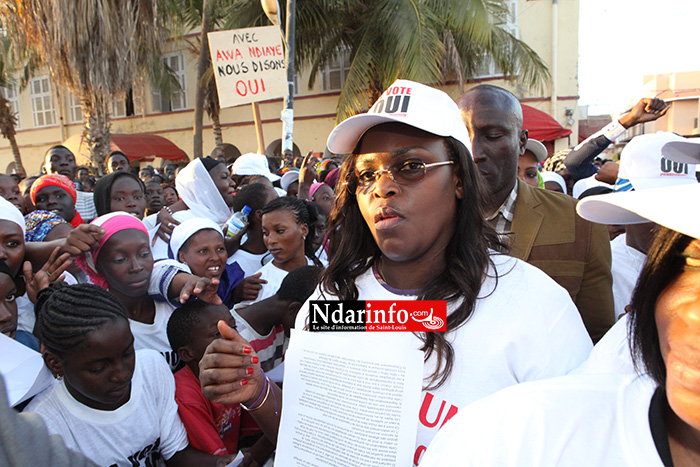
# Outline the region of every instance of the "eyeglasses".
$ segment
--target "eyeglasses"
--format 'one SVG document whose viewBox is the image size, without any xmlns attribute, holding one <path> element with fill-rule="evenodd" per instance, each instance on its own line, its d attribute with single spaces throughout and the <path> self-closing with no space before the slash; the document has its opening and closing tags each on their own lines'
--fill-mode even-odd
<svg viewBox="0 0 700 467">
<path fill-rule="evenodd" d="M 391 180 L 402 185 L 408 185 L 417 183 L 423 180 L 429 168 L 447 165 L 454 164 L 454 161 L 447 161 L 431 163 L 427 164 L 422 161 L 408 160 L 397 166 L 383 169 L 375 170 L 368 169 L 360 171 L 356 171 L 356 175 L 358 182 L 358 188 L 365 189 L 370 187 L 384 174 L 388 175 Z"/>
</svg>

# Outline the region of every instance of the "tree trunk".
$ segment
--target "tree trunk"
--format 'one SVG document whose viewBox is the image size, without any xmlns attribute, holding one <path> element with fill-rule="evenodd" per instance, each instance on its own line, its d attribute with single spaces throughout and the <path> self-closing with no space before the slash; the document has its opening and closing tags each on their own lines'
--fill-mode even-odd
<svg viewBox="0 0 700 467">
<path fill-rule="evenodd" d="M 15 172 L 24 176 L 28 175 L 23 165 L 18 145 L 16 140 L 14 131 L 6 137 L 10 144 L 12 151 L 14 160 L 15 168 Z"/>
<path fill-rule="evenodd" d="M 103 96 L 96 95 L 90 96 L 84 95 L 81 99 L 85 121 L 85 126 L 83 135 L 90 151 L 90 157 L 93 165 L 97 168 L 99 175 L 103 175 L 106 173 L 105 166 L 105 161 L 106 157 L 110 151 L 111 144 L 110 131 L 111 126 L 109 112 L 107 106 L 107 99 Z"/>
<path fill-rule="evenodd" d="M 211 12 L 213 0 L 203 0 L 203 9 L 201 35 L 201 45 L 197 67 L 197 81 L 195 104 L 193 138 L 193 154 L 195 158 L 203 157 L 203 138 L 202 133 L 204 104 L 204 92 L 202 78 L 209 64 L 209 48 L 207 35 L 211 28 Z"/>
<path fill-rule="evenodd" d="M 217 150 L 221 148 L 223 144 L 223 140 L 222 131 L 219 113 L 215 113 L 210 116 L 212 123 L 212 128 L 216 146 Z"/>
<path fill-rule="evenodd" d="M 0 93 L 0 131 L 10 144 L 13 155 L 16 173 L 26 176 L 27 172 L 23 166 L 19 149 L 15 136 L 16 116 L 12 113 L 9 101 Z"/>
</svg>

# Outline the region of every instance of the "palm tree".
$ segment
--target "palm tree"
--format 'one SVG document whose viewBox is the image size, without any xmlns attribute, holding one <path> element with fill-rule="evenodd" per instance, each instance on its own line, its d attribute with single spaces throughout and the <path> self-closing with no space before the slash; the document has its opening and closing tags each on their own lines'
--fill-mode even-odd
<svg viewBox="0 0 700 467">
<path fill-rule="evenodd" d="M 308 67 L 311 71 L 309 86 L 313 86 L 319 71 L 341 51 L 346 50 L 350 53 L 351 65 L 339 99 L 337 120 L 340 121 L 369 107 L 391 83 L 399 77 L 429 84 L 441 84 L 454 78 L 462 85 L 485 60 L 493 59 L 507 77 L 516 78 L 529 87 L 540 86 L 549 75 L 545 64 L 534 51 L 505 28 L 508 10 L 503 0 L 316 0 L 299 2 L 297 8 L 296 59 L 301 69 Z"/>
<path fill-rule="evenodd" d="M 15 168 L 16 172 L 27 175 L 23 165 L 17 142 L 15 137 L 16 133 L 17 118 L 12 110 L 10 102 L 6 97 L 4 93 L 0 93 L 0 132 L 4 138 L 8 139 L 13 155 Z M 7 88 L 11 85 L 10 76 L 7 71 L 8 41 L 2 40 L 2 55 L 0 55 L 0 87 Z"/>
<path fill-rule="evenodd" d="M 85 119 L 84 134 L 91 150 L 92 161 L 100 170 L 104 170 L 104 160 L 110 148 L 110 120 L 109 107 L 113 96 L 123 94 L 141 77 L 150 70 L 164 67 L 160 58 L 161 46 L 170 35 L 166 25 L 168 18 L 165 14 L 168 0 L 103 0 L 99 2 L 92 0 L 0 0 L 0 12 L 9 31 L 8 35 L 20 46 L 37 50 L 55 82 L 69 90 L 80 99 Z"/>
<path fill-rule="evenodd" d="M 12 85 L 19 84 L 20 89 L 25 87 L 37 66 L 37 57 L 31 50 L 14 48 L 7 36 L 0 38 L 0 87 L 7 89 Z M 13 155 L 15 172 L 28 175 L 24 167 L 16 138 L 17 115 L 12 111 L 11 104 L 4 93 L 0 93 L 0 133 L 9 142 Z M 14 76 L 16 72 L 20 72 L 20 79 L 18 84 Z"/>
</svg>

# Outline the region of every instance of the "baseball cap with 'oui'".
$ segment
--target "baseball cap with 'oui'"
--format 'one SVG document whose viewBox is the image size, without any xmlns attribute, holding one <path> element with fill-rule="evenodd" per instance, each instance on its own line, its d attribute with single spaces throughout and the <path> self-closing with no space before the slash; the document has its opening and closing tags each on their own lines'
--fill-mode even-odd
<svg viewBox="0 0 700 467">
<path fill-rule="evenodd" d="M 435 135 L 454 138 L 462 143 L 471 153 L 471 145 L 468 132 L 462 120 L 458 106 L 450 96 L 440 90 L 412 81 L 398 79 L 384 92 L 367 113 L 356 115 L 345 120 L 335 127 L 328 138 L 327 145 L 329 150 L 336 154 L 347 154 L 352 152 L 366 131 L 379 124 L 393 122 L 402 123 Z"/>
</svg>

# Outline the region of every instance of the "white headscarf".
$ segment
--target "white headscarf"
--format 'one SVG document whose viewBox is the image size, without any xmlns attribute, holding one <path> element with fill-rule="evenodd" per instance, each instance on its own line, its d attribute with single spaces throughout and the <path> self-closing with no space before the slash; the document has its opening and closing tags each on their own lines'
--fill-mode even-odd
<svg viewBox="0 0 700 467">
<path fill-rule="evenodd" d="M 174 228 L 170 240 L 169 256 L 173 259 L 178 260 L 178 254 L 183 245 L 187 242 L 188 239 L 198 232 L 205 229 L 212 229 L 217 231 L 223 238 L 222 230 L 219 225 L 208 219 L 204 218 L 195 218 L 186 220 Z"/>
<path fill-rule="evenodd" d="M 8 201 L 1 197 L 0 198 L 0 220 L 6 220 L 17 224 L 22 228 L 23 239 L 26 232 L 26 227 L 25 220 L 22 214 L 17 207 Z"/>
<path fill-rule="evenodd" d="M 566 183 L 563 177 L 556 172 L 548 171 L 542 171 L 541 174 L 544 183 L 549 181 L 556 182 L 561 188 L 563 193 L 567 195 L 567 190 Z"/>
<path fill-rule="evenodd" d="M 178 174 L 176 178 L 176 186 L 178 193 L 189 209 L 195 217 L 208 219 L 222 226 L 230 217 L 232 213 L 231 209 L 224 200 L 209 173 L 200 159 L 194 159 L 183 169 Z"/>
</svg>

